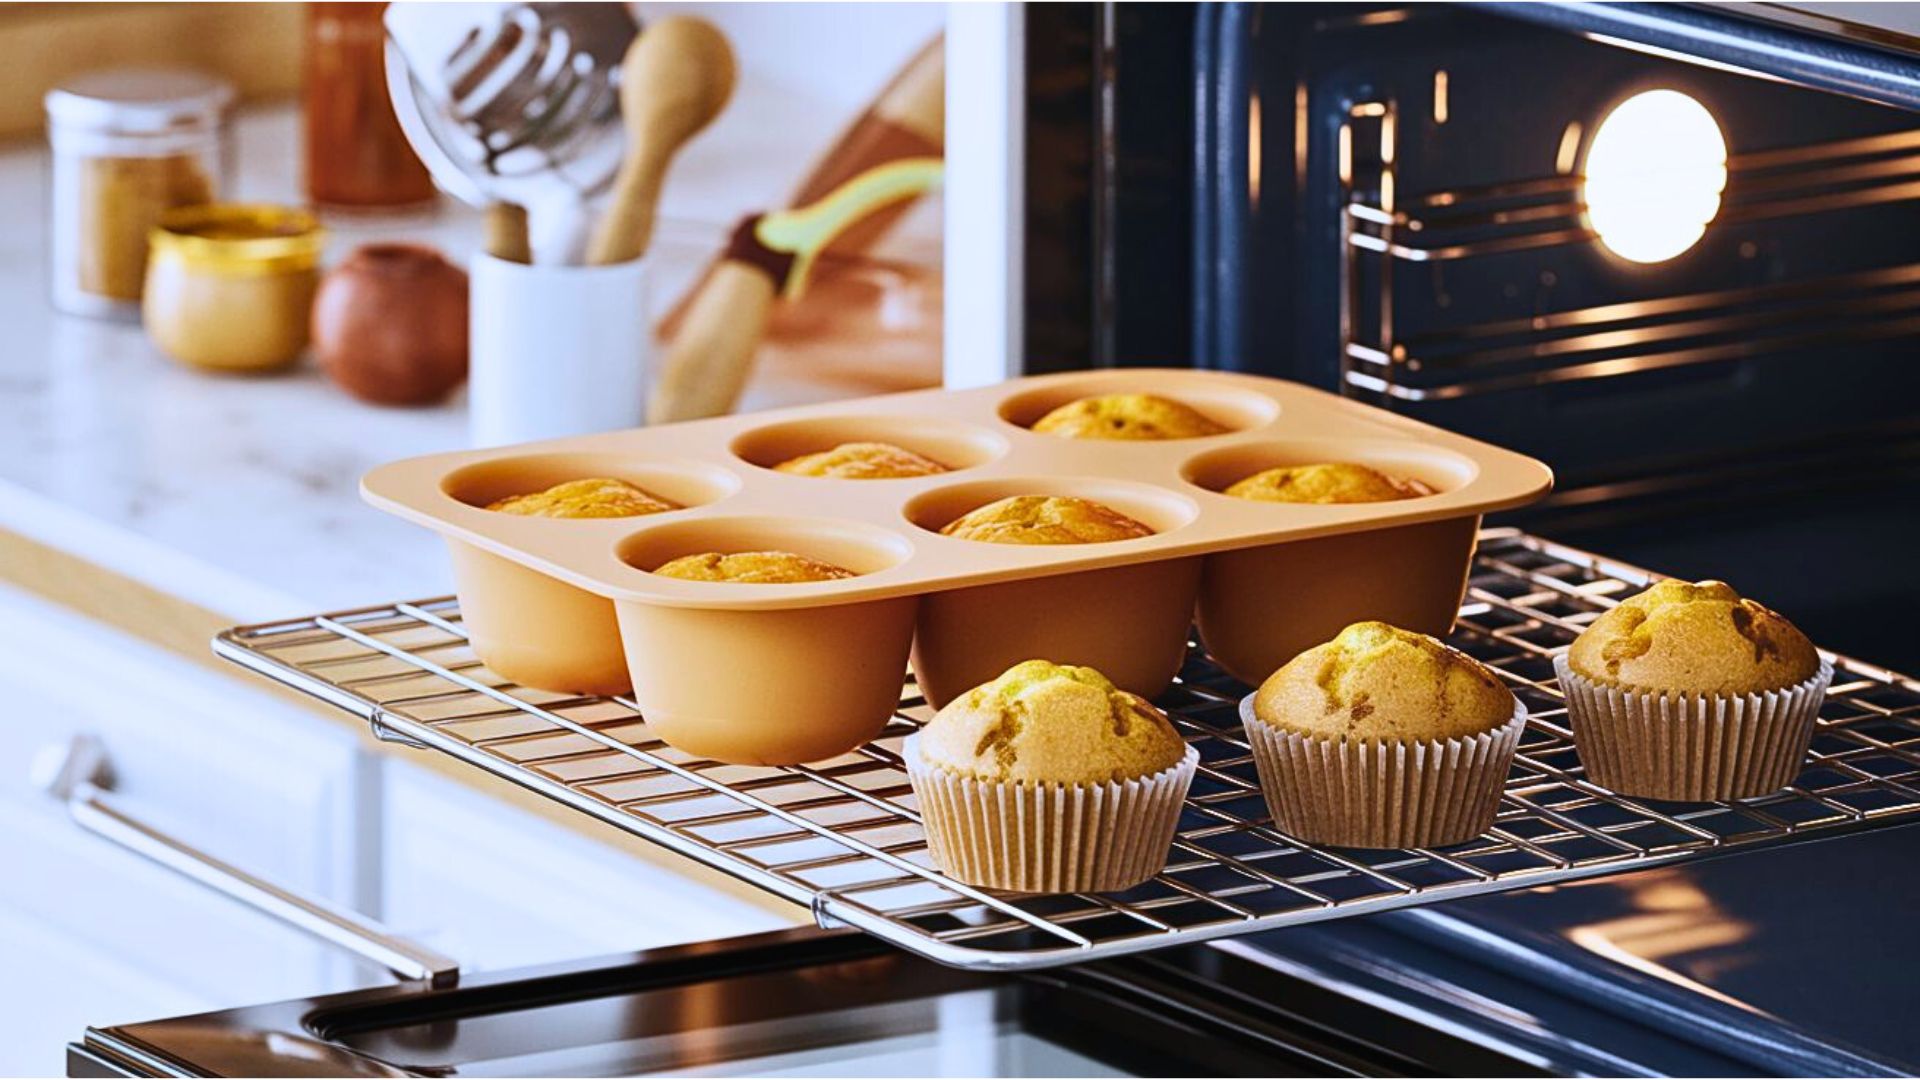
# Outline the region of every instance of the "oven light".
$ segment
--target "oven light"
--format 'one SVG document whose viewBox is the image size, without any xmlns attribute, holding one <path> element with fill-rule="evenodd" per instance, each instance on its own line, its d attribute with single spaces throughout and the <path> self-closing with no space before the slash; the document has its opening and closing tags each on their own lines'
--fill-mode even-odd
<svg viewBox="0 0 1920 1080">
<path fill-rule="evenodd" d="M 1587 153 L 1583 190 L 1588 222 L 1605 248 L 1637 264 L 1661 262 L 1685 252 L 1699 240 L 1719 210 L 1727 177 L 1725 140 L 1714 118 L 1698 100 L 1678 91 L 1663 89 L 1644 92 L 1624 101 L 1600 122 Z"/>
</svg>

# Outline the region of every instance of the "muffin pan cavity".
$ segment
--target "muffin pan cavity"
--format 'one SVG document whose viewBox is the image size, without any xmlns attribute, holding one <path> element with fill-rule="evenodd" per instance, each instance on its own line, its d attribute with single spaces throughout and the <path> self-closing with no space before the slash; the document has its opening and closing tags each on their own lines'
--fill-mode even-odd
<svg viewBox="0 0 1920 1080">
<path fill-rule="evenodd" d="M 925 492 L 908 501 L 903 512 L 905 519 L 921 529 L 935 533 L 971 511 L 1004 498 L 1029 495 L 1073 497 L 1100 503 L 1151 528 L 1157 537 L 1173 533 L 1191 523 L 1200 512 L 1193 500 L 1161 487 L 1130 482 L 1038 475 L 956 483 Z M 1123 540 L 1109 543 L 1127 544 L 1137 541 Z M 955 544 L 974 542 L 954 539 Z"/>
<path fill-rule="evenodd" d="M 1200 567 L 1198 558 L 1178 558 L 937 592 L 921 599 L 911 662 L 923 694 L 937 707 L 1024 660 L 1037 659 L 1095 667 L 1124 689 L 1150 697 L 1164 690 L 1179 666 L 1191 622 Z M 933 534 L 964 514 L 1001 499 L 1019 495 L 1070 496 L 1097 502 L 1151 528 L 1156 536 L 1079 545 L 1008 545 L 945 537 L 939 543 L 1003 549 L 1010 558 L 1047 558 L 1070 547 L 1116 548 L 1140 544 L 1181 530 L 1197 517 L 1194 501 L 1154 485 L 1063 477 L 1030 476 L 958 483 L 924 493 L 908 502 L 903 515 L 914 525 Z"/>
<path fill-rule="evenodd" d="M 1185 557 L 936 592 L 921 598 L 912 650 L 912 665 L 920 690 L 936 708 L 1024 660 L 1038 659 L 1096 668 L 1122 688 L 1149 698 L 1164 692 L 1181 665 L 1193 617 L 1202 559 Z"/>
<path fill-rule="evenodd" d="M 855 442 L 887 443 L 912 451 L 946 467 L 951 472 L 974 468 L 1000 458 L 1009 449 L 1006 437 L 981 425 L 926 417 L 887 417 L 835 416 L 761 425 L 743 433 L 731 442 L 732 453 L 749 464 L 768 469 L 799 456 L 830 450 L 840 445 Z"/>
<path fill-rule="evenodd" d="M 809 557 L 863 576 L 886 570 L 906 560 L 913 552 L 912 544 L 895 532 L 844 519 L 761 516 L 714 516 L 656 526 L 636 532 L 619 543 L 616 554 L 629 566 L 648 573 L 681 556 L 713 552 L 728 554 L 759 551 L 784 551 Z M 694 586 L 748 587 L 734 583 L 691 582 Z M 761 585 L 756 588 L 784 587 Z"/>
<path fill-rule="evenodd" d="M 570 694 L 612 695 L 629 693 L 631 685 L 613 603 L 604 597 L 450 535 L 446 539 L 465 628 L 475 655 L 497 674 L 522 685 Z M 585 524 L 562 519 L 522 519 L 543 524 Z"/>
<path fill-rule="evenodd" d="M 900 678 L 912 638 L 916 599 L 908 596 L 841 604 L 815 604 L 784 610 L 733 611 L 629 602 L 614 603 L 634 683 L 633 699 L 659 736 L 684 751 L 741 764 L 796 764 L 837 755 L 874 737 L 898 704 Z M 777 550 L 803 555 L 865 576 L 891 569 L 910 557 L 913 547 L 898 534 L 849 520 L 770 517 L 713 517 L 665 525 L 629 536 L 617 550 L 626 564 L 647 572 L 683 555 Z M 816 591 L 856 579 L 835 582 L 772 584 L 729 582 L 680 582 L 693 590 Z"/>
<path fill-rule="evenodd" d="M 1233 484 L 1269 469 L 1324 463 L 1342 463 L 1368 466 L 1394 479 L 1419 481 L 1436 494 L 1453 491 L 1471 482 L 1479 469 L 1467 455 L 1439 447 L 1376 439 L 1342 440 L 1269 440 L 1243 443 L 1194 455 L 1180 467 L 1180 476 L 1189 483 L 1210 492 L 1221 493 Z M 1268 506 L 1298 506 L 1302 504 L 1264 503 Z"/>
<path fill-rule="evenodd" d="M 631 689 L 613 606 L 607 598 L 516 562 L 448 532 L 447 540 L 465 621 L 476 655 L 497 673 L 522 684 L 566 693 L 623 694 Z M 447 472 L 438 488 L 470 516 L 474 507 L 496 527 L 524 530 L 597 531 L 608 527 L 629 528 L 637 518 L 544 518 L 484 512 L 489 505 L 503 498 L 537 492 L 568 481 L 597 477 L 617 478 L 686 509 L 716 502 L 738 491 L 740 480 L 725 468 L 701 461 L 652 461 L 621 454 L 558 452 L 490 456 Z M 643 517 L 680 514 L 677 509 Z"/>
<path fill-rule="evenodd" d="M 1254 376 L 1186 370 L 1135 370 L 1042 376 L 984 388 L 927 391 L 400 461 L 373 471 L 362 484 L 369 503 L 440 532 L 455 552 L 456 582 L 475 651 L 502 675 L 541 689 L 599 693 L 623 690 L 630 670 L 633 696 L 669 743 L 720 760 L 757 764 L 815 760 L 857 747 L 896 706 L 910 642 L 922 688 L 935 705 L 1031 657 L 1094 666 L 1125 688 L 1149 696 L 1165 688 L 1180 663 L 1195 609 L 1209 644 L 1235 675 L 1257 682 L 1295 652 L 1359 618 L 1383 618 L 1423 632 L 1443 632 L 1458 601 L 1480 514 L 1531 502 L 1551 487 L 1551 473 L 1534 460 L 1297 384 Z M 1099 502 L 1154 529 L 1153 535 L 1103 543 L 1009 546 L 936 535 L 969 510 L 1018 494 L 1074 496 Z M 1189 403 L 1232 431 L 1191 439 L 1136 443 L 1052 438 L 1016 430 L 1058 405 L 1095 394 L 1146 392 Z M 1300 507 L 1222 497 L 1212 492 L 1266 466 L 1315 460 L 1356 460 L 1436 487 L 1434 495 L 1382 503 Z M 592 475 L 618 476 L 687 508 L 642 518 L 571 522 L 476 511 L 497 498 Z M 845 484 L 771 472 L 777 462 L 857 439 L 893 442 L 967 473 Z M 776 585 L 690 581 L 648 573 L 679 555 L 789 549 L 856 572 L 850 579 Z"/>
<path fill-rule="evenodd" d="M 599 477 L 619 479 L 686 509 L 723 500 L 740 488 L 740 478 L 724 468 L 702 461 L 653 461 L 617 454 L 564 452 L 493 457 L 448 472 L 440 485 L 445 494 L 460 503 L 482 509 L 503 498 L 535 493 L 569 481 Z M 630 520 L 628 519 L 541 519 L 585 521 Z"/>
<path fill-rule="evenodd" d="M 1095 373 L 1062 377 L 1006 395 L 996 408 L 1000 419 L 1025 430 L 1057 407 L 1088 397 L 1118 394 L 1151 394 L 1184 403 L 1233 432 L 1252 430 L 1273 423 L 1281 409 L 1275 398 L 1228 384 L 1189 379 L 1168 379 L 1165 372 L 1151 371 Z M 1184 376 L 1203 375 L 1197 372 L 1181 372 Z M 1166 440 L 1173 442 L 1188 442 L 1192 440 Z"/>
<path fill-rule="evenodd" d="M 1206 558 L 1195 613 L 1202 640 L 1224 668 L 1246 682 L 1257 683 L 1298 653 L 1329 639 L 1354 621 L 1376 620 L 1438 636 L 1449 631 L 1463 593 L 1481 517 L 1473 515 L 1222 552 Z M 1407 440 L 1354 438 L 1250 441 L 1196 455 L 1180 466 L 1180 477 L 1241 511 L 1295 520 L 1372 517 L 1380 506 L 1421 506 L 1471 485 L 1480 472 L 1476 459 L 1455 449 Z M 1348 463 L 1369 466 L 1397 480 L 1420 481 L 1432 494 L 1374 503 L 1316 504 L 1262 501 L 1226 496 L 1223 489 L 1267 469 L 1317 463 Z"/>
</svg>

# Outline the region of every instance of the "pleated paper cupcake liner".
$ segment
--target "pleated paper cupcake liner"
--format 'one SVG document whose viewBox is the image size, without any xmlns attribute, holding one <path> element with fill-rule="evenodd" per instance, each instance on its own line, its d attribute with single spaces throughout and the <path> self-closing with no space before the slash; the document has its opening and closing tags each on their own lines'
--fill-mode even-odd
<svg viewBox="0 0 1920 1080">
<path fill-rule="evenodd" d="M 1563 653 L 1553 660 L 1564 693 L 1575 746 L 1590 781 L 1622 795 L 1676 801 L 1707 801 L 1753 797 L 1774 792 L 1792 782 L 1802 769 L 1818 715 L 1833 669 L 1825 659 L 1809 679 L 1782 690 L 1740 695 L 1712 695 L 1643 691 L 1605 685 L 1574 671 Z"/>
<path fill-rule="evenodd" d="M 1241 701 L 1240 713 L 1253 754 L 1266 802 L 1278 829 L 1305 842 L 1345 847 L 1374 848 L 1435 847 L 1465 842 L 1487 831 L 1496 817 L 1500 795 L 1526 722 L 1526 708 L 1516 700 L 1512 719 L 1491 731 L 1470 737 L 1422 741 L 1369 740 L 1330 738 L 1282 730 L 1254 716 L 1254 694 Z"/>
<path fill-rule="evenodd" d="M 921 809 L 931 854 L 942 872 L 963 883 L 992 889 L 1036 893 L 1120 891 L 1138 884 L 1164 870 L 1181 809 L 1199 760 L 1198 751 L 1190 745 L 1179 763 L 1152 775 L 1130 781 L 1080 785 L 1056 785 L 985 781 L 962 776 L 923 760 L 917 734 L 906 741 L 903 756 Z"/>
</svg>

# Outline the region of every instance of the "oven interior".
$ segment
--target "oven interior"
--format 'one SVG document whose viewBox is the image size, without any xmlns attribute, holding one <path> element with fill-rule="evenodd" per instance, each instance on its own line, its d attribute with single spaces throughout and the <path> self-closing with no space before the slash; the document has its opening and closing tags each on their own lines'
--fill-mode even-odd
<svg viewBox="0 0 1920 1080">
<path fill-rule="evenodd" d="M 1895 616 L 1920 600 L 1920 580 L 1906 558 L 1920 506 L 1920 368 L 1912 360 L 1920 319 L 1920 115 L 1742 71 L 1673 59 L 1471 5 L 1398 6 L 1234 5 L 1196 13 L 1194 70 L 1212 74 L 1194 119 L 1192 336 L 1200 364 L 1290 376 L 1534 455 L 1556 469 L 1556 493 L 1520 517 L 1530 529 L 1680 575 L 1724 578 L 1796 617 L 1822 644 L 1899 665 L 1920 659 L 1920 635 Z M 1144 265 L 1150 238 L 1122 223 L 1112 235 L 1118 260 Z M 1121 345 L 1113 361 L 1150 363 Z"/>
</svg>

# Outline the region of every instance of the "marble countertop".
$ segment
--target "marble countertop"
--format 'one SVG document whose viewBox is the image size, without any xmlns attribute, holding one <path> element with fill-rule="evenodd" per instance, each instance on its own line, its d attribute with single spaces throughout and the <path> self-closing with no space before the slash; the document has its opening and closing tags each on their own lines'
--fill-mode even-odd
<svg viewBox="0 0 1920 1080">
<path fill-rule="evenodd" d="M 459 400 L 431 409 L 383 409 L 363 405 L 332 386 L 309 361 L 293 373 L 263 377 L 214 377 L 184 369 L 155 351 L 138 325 L 62 315 L 48 303 L 45 271 L 46 154 L 31 144 L 0 156 L 0 205 L 17 208 L 0 237 L 0 324 L 8 328 L 0 353 L 0 526 L 77 555 L 237 620 L 263 619 L 447 591 L 449 576 L 434 537 L 363 507 L 356 492 L 359 474 L 386 459 L 464 445 L 466 416 Z M 328 220 L 335 254 L 366 238 L 406 238 L 434 244 L 459 261 L 468 256 L 479 229 L 472 211 L 449 204 L 437 212 L 402 219 Z M 241 116 L 234 141 L 241 162 L 296 162 L 297 125 L 290 110 L 278 109 Z M 292 168 L 242 170 L 235 194 L 244 199 L 299 201 Z"/>
<path fill-rule="evenodd" d="M 0 154 L 0 205 L 9 208 L 9 228 L 0 231 L 0 324 L 8 329 L 0 353 L 0 527 L 73 554 L 238 621 L 254 621 L 446 593 L 452 586 L 440 542 L 429 533 L 366 507 L 358 497 L 358 476 L 385 460 L 466 446 L 464 397 L 427 409 L 390 409 L 364 405 L 337 389 L 309 361 L 292 373 L 263 377 L 217 377 L 189 371 L 159 355 L 137 325 L 61 315 L 49 308 L 45 277 L 45 153 L 29 143 Z M 719 236 L 735 209 L 776 198 L 782 178 L 744 171 L 724 145 L 688 157 L 678 187 L 688 193 L 677 210 L 671 188 L 662 213 L 681 216 L 683 229 Z M 298 202 L 297 118 L 289 107 L 247 112 L 236 123 L 237 199 Z M 463 263 L 481 234 L 475 212 L 448 202 L 435 212 L 402 217 L 327 217 L 332 259 L 361 241 L 404 239 L 433 244 Z M 744 407 L 816 400 L 836 390 L 778 380 L 756 385 Z"/>
</svg>

